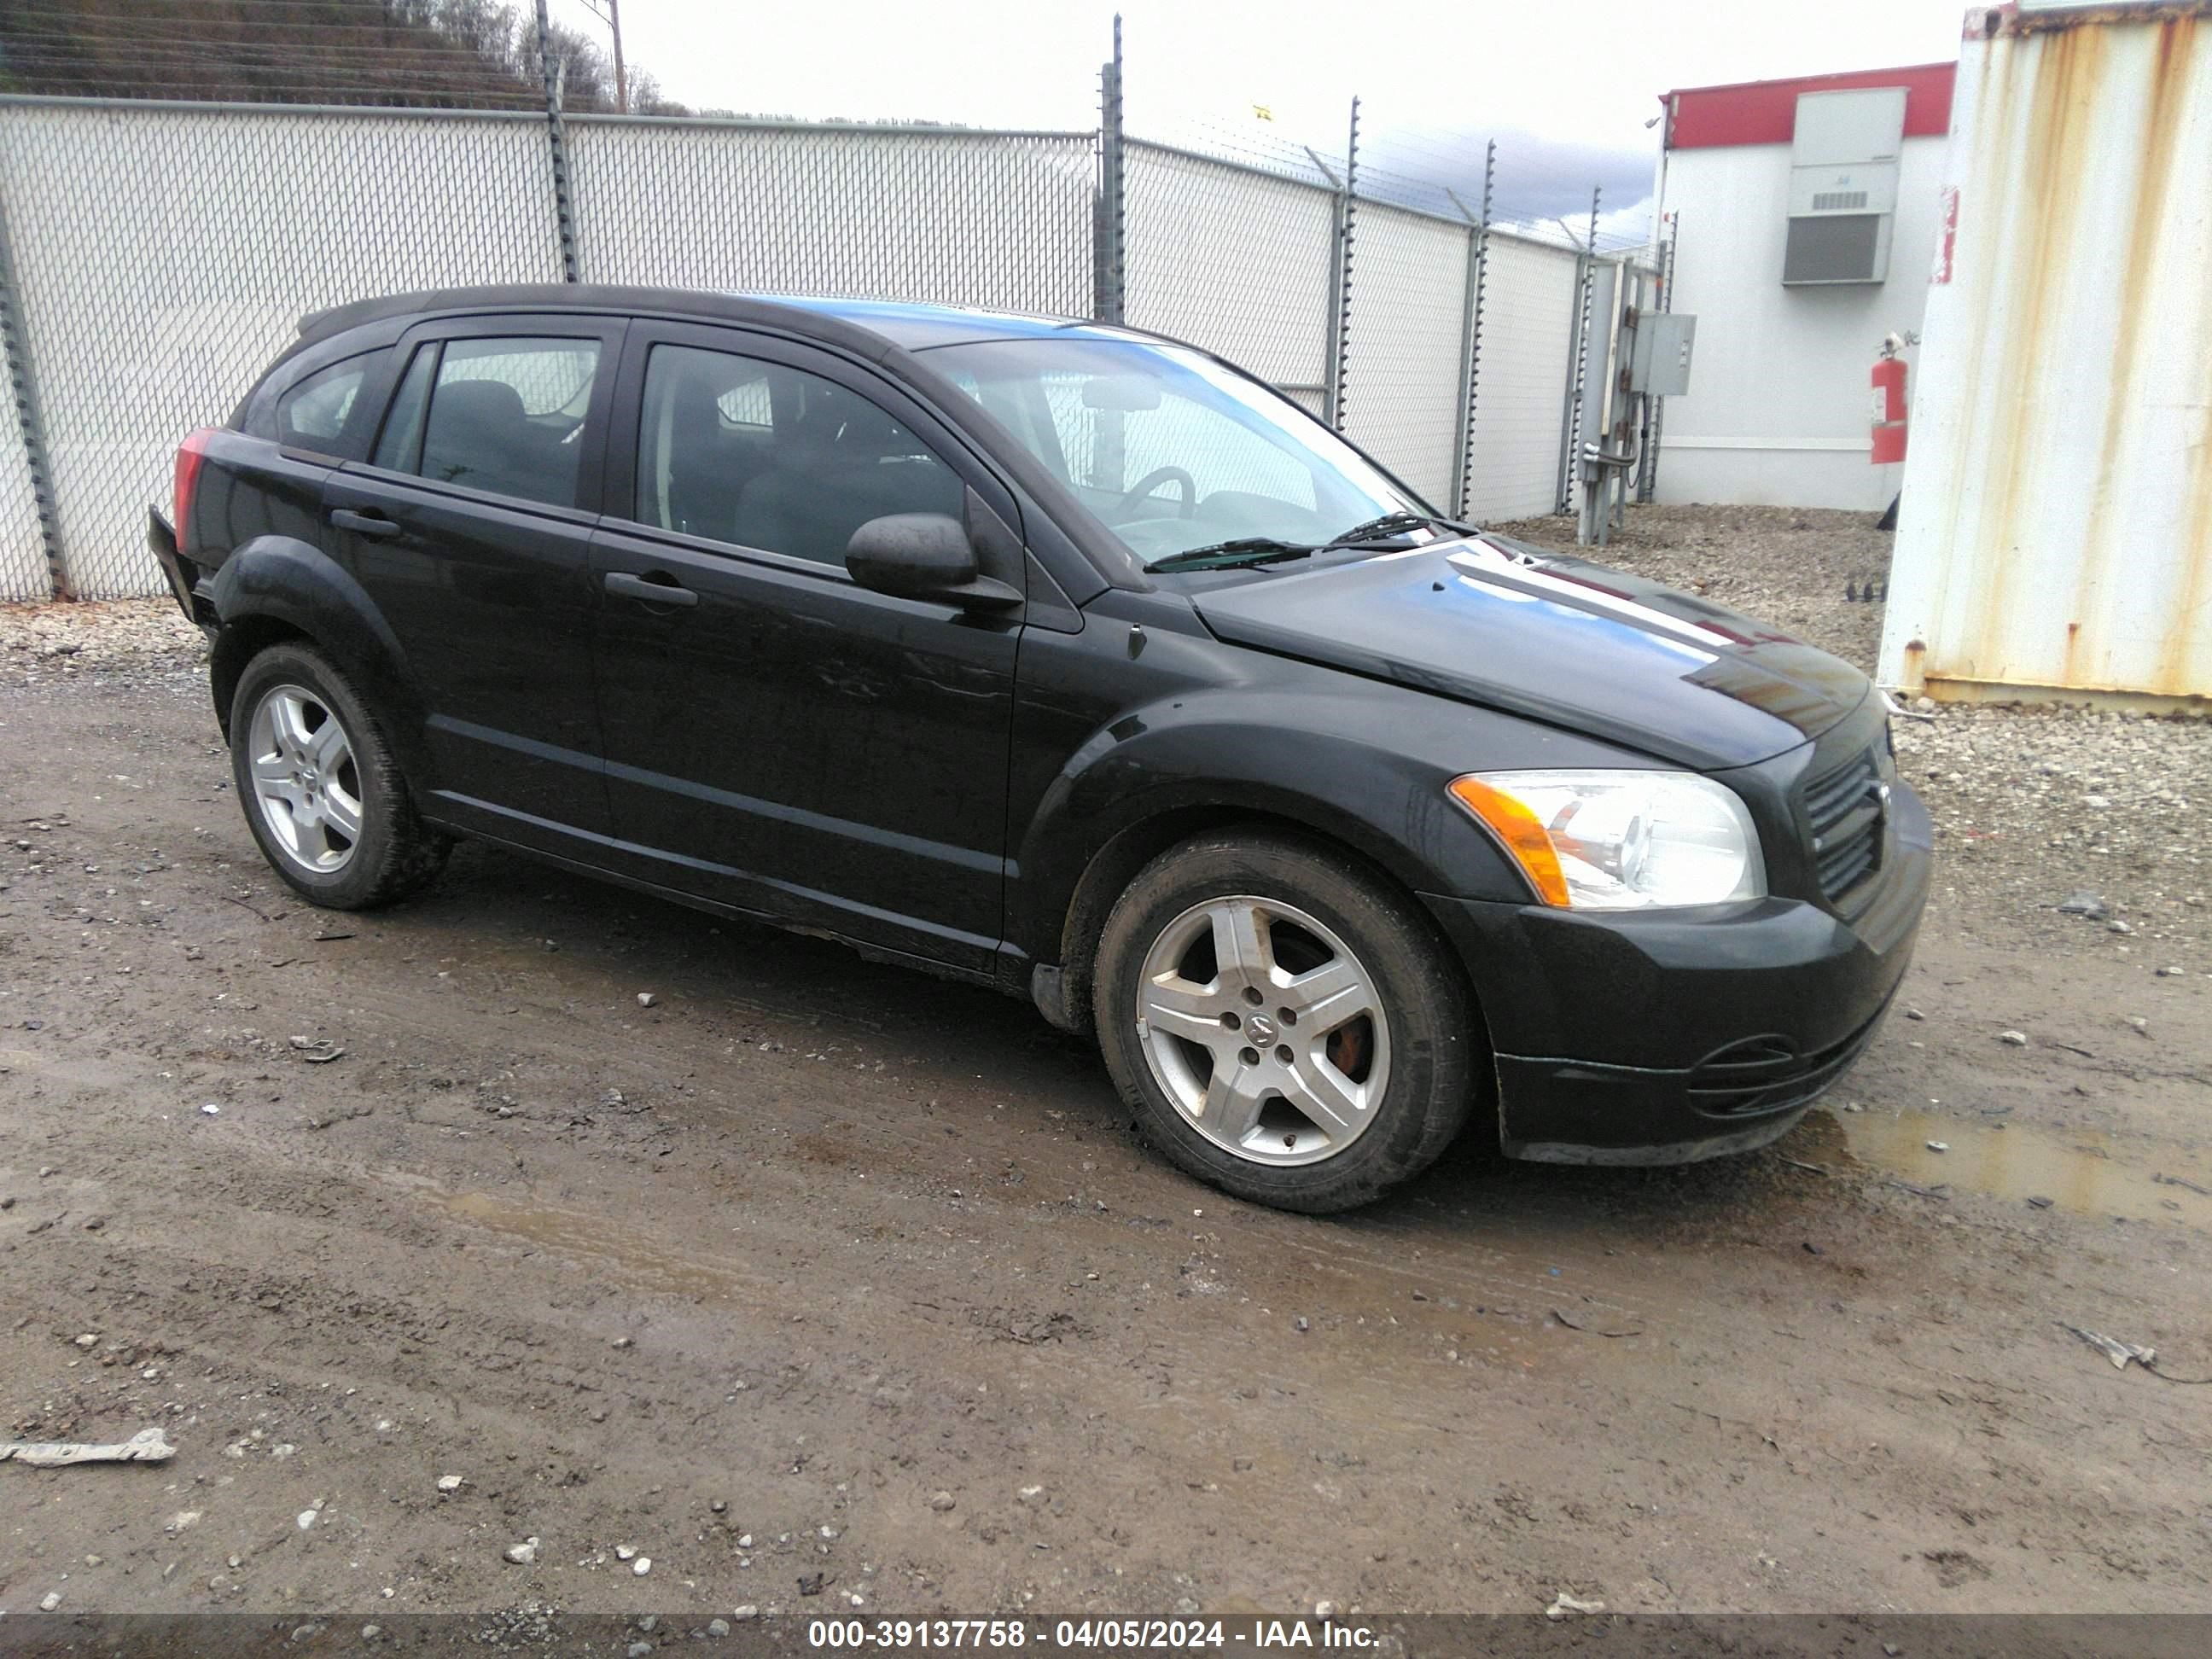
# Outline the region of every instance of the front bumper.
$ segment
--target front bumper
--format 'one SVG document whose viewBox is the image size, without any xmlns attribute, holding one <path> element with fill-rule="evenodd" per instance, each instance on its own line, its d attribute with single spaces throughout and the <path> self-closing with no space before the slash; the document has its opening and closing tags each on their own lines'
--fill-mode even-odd
<svg viewBox="0 0 2212 1659">
<path fill-rule="evenodd" d="M 1508 1156 L 1542 1161 L 1594 1164 L 1677 1164 L 1752 1148 L 1783 1135 L 1869 1043 L 1909 963 L 1929 883 L 1931 833 L 1924 807 L 1900 786 L 1881 867 L 1870 890 L 1854 895 L 1850 919 L 1812 902 L 1780 897 L 1691 911 L 1601 914 L 1423 895 L 1463 960 L 1487 1023 L 1498 1073 L 1500 1142 Z"/>
</svg>

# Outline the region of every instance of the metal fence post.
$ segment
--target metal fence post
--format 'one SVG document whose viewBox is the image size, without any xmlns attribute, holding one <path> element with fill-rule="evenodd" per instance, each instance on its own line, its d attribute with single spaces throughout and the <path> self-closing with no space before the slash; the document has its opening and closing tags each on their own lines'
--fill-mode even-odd
<svg viewBox="0 0 2212 1659">
<path fill-rule="evenodd" d="M 1655 501 L 1660 446 L 1662 438 L 1664 398 L 1654 396 L 1647 398 L 1646 420 L 1642 441 L 1643 463 L 1638 477 L 1636 499 L 1642 505 Z M 1671 312 L 1675 249 L 1679 235 L 1679 214 L 1669 212 L 1665 220 L 1666 238 L 1662 246 L 1656 282 L 1658 289 L 1657 311 L 1662 315 Z"/>
<path fill-rule="evenodd" d="M 1094 315 L 1098 320 L 1116 325 L 1125 322 L 1126 250 L 1126 200 L 1123 128 L 1121 17 L 1116 13 L 1113 26 L 1113 56 L 1102 68 L 1098 182 L 1095 196 L 1093 222 Z"/>
<path fill-rule="evenodd" d="M 1581 381 L 1580 369 L 1587 318 L 1587 287 L 1591 262 L 1587 253 L 1577 255 L 1575 275 L 1577 301 L 1571 316 L 1568 348 L 1563 372 L 1565 376 L 1555 483 L 1554 513 L 1564 514 L 1569 510 L 1572 463 L 1572 449 Z"/>
<path fill-rule="evenodd" d="M 1582 385 L 1591 320 L 1592 283 L 1595 273 L 1595 242 L 1601 189 L 1594 187 L 1587 240 L 1577 262 L 1577 303 L 1571 335 L 1563 406 L 1559 474 L 1554 511 L 1564 514 L 1572 504 L 1582 409 Z"/>
<path fill-rule="evenodd" d="M 46 563 L 52 598 L 66 600 L 76 595 L 67 573 L 28 337 L 25 331 L 15 264 L 4 218 L 0 213 L 0 345 L 25 455 Z"/>
<path fill-rule="evenodd" d="M 1489 228 L 1493 193 L 1496 144 L 1493 139 L 1486 146 L 1480 215 L 1473 216 L 1454 191 L 1445 192 L 1462 216 L 1469 220 L 1462 360 L 1465 396 L 1458 417 L 1454 475 L 1453 512 L 1462 520 L 1468 514 L 1472 486 L 1473 454 Z"/>
<path fill-rule="evenodd" d="M 1325 398 L 1327 419 L 1339 432 L 1344 428 L 1345 391 L 1350 352 L 1349 341 L 1352 311 L 1352 283 L 1357 198 L 1359 99 L 1355 95 L 1351 103 L 1345 176 L 1339 193 L 1334 245 L 1334 264 L 1331 289 L 1330 343 Z"/>
<path fill-rule="evenodd" d="M 556 226 L 564 281 L 572 284 L 580 281 L 574 213 L 569 175 L 562 93 L 565 65 L 557 65 L 548 51 L 547 0 L 535 0 L 537 41 L 544 91 Z"/>
</svg>

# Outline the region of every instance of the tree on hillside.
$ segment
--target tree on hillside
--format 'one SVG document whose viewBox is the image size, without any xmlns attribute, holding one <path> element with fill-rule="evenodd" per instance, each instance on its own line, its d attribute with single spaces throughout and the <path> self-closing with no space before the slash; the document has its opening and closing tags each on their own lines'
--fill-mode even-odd
<svg viewBox="0 0 2212 1659">
<path fill-rule="evenodd" d="M 227 101 L 347 103 L 435 107 L 535 107 L 542 100 L 533 6 L 491 0 L 0 0 L 0 90 L 28 94 Z M 612 111 L 617 104 L 611 56 L 598 40 L 565 24 L 549 29 L 548 50 L 564 64 L 563 98 L 572 111 Z M 631 110 L 648 113 L 686 112 L 662 97 L 649 71 L 630 70 Z"/>
</svg>

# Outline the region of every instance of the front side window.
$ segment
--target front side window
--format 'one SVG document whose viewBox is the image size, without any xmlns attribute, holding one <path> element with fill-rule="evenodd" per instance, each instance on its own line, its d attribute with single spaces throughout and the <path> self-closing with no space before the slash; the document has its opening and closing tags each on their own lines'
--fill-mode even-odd
<svg viewBox="0 0 2212 1659">
<path fill-rule="evenodd" d="M 925 359 L 1009 428 L 1137 557 L 1146 563 L 1188 550 L 1250 536 L 1304 544 L 1322 542 L 1384 513 L 1423 510 L 1418 502 L 1334 434 L 1259 385 L 1191 349 L 1137 341 L 1057 338 L 994 340 L 928 349 Z"/>
<path fill-rule="evenodd" d="M 893 514 L 927 513 L 960 516 L 964 497 L 959 477 L 915 435 L 874 403 L 838 383 L 799 369 L 732 353 L 672 344 L 653 347 L 645 375 L 633 516 L 640 524 L 841 566 L 852 533 L 868 520 Z"/>
<path fill-rule="evenodd" d="M 279 398 L 276 409 L 276 440 L 281 443 L 328 452 L 336 449 L 356 409 L 361 388 L 381 353 L 368 353 L 328 366 L 294 385 Z"/>
<path fill-rule="evenodd" d="M 443 483 L 566 507 L 575 501 L 580 451 L 600 348 L 596 341 L 550 337 L 495 337 L 455 340 L 419 347 L 385 422 L 374 463 Z"/>
</svg>

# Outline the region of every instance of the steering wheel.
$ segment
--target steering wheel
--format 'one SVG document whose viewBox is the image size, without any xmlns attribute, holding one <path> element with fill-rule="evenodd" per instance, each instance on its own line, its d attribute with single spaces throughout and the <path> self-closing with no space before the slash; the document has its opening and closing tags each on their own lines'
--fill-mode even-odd
<svg viewBox="0 0 2212 1659">
<path fill-rule="evenodd" d="M 1182 494 L 1180 518 L 1188 520 L 1194 515 L 1197 496 L 1194 481 L 1186 470 L 1172 465 L 1162 465 L 1150 471 L 1124 495 L 1116 510 L 1118 515 L 1126 515 L 1142 500 L 1150 495 L 1163 483 L 1172 482 L 1181 484 Z"/>
</svg>

